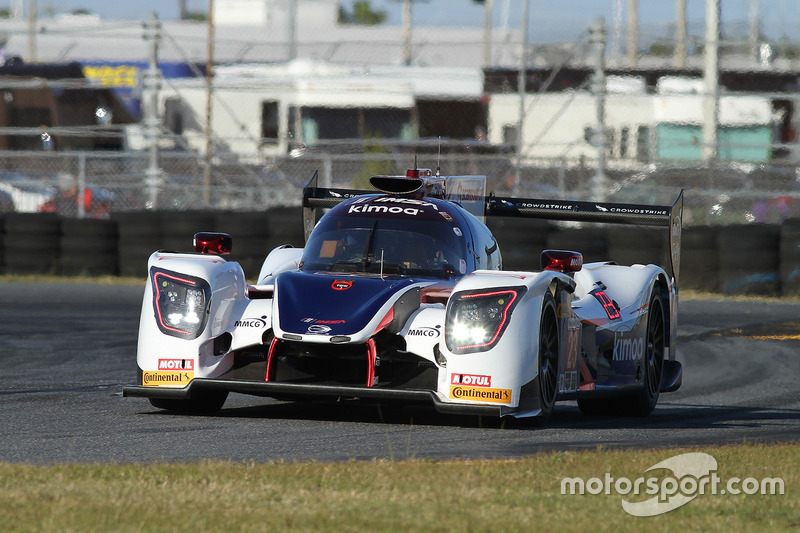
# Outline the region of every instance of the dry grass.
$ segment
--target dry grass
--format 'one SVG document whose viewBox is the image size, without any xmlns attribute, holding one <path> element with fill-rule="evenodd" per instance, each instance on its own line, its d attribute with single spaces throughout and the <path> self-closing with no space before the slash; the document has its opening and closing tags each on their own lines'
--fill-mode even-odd
<svg viewBox="0 0 800 533">
<path fill-rule="evenodd" d="M 0 511 L 0 523 L 6 531 L 469 531 L 721 531 L 784 531 L 800 529 L 800 445 L 747 445 L 686 450 L 606 450 L 550 453 L 510 460 L 446 461 L 417 460 L 334 463 L 232 463 L 59 465 L 45 466 L 0 464 L 0 486 L 4 501 Z M 655 463 L 688 451 L 704 451 L 718 459 L 718 476 L 724 481 L 734 477 L 781 477 L 785 483 L 785 495 L 704 495 L 669 513 L 649 518 L 636 518 L 623 512 L 620 494 L 562 495 L 561 482 L 563 477 L 602 478 L 605 474 L 636 479 Z"/>
</svg>

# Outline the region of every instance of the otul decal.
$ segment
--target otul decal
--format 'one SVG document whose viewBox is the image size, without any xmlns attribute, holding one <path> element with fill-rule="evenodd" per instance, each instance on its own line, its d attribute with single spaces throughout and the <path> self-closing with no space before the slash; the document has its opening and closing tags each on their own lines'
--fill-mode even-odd
<svg viewBox="0 0 800 533">
<path fill-rule="evenodd" d="M 158 359 L 158 370 L 181 370 L 194 371 L 194 360 L 190 359 Z"/>
<path fill-rule="evenodd" d="M 451 378 L 451 385 L 458 385 L 482 387 L 491 387 L 491 377 L 487 375 L 456 374 L 455 374 L 453 374 Z"/>
</svg>

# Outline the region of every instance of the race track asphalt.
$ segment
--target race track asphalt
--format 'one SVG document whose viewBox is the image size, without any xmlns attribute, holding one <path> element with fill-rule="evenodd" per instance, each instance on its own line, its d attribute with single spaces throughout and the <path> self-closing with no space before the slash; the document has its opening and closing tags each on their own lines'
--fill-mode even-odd
<svg viewBox="0 0 800 533">
<path fill-rule="evenodd" d="M 684 363 L 683 387 L 677 392 L 663 395 L 655 412 L 648 418 L 584 417 L 573 402 L 559 403 L 549 424 L 544 427 L 467 417 L 448 417 L 423 408 L 382 408 L 350 402 L 343 404 L 297 404 L 232 394 L 222 411 L 213 416 L 175 416 L 152 408 L 146 399 L 121 397 L 121 386 L 135 381 L 135 350 L 143 286 L 52 283 L 1 283 L 0 288 L 0 420 L 0 462 L 44 464 L 74 462 L 178 462 L 208 459 L 240 461 L 338 461 L 380 458 L 502 458 L 522 456 L 545 450 L 592 449 L 600 446 L 649 448 L 730 443 L 800 440 L 800 302 L 698 299 L 680 302 L 678 358 Z"/>
</svg>

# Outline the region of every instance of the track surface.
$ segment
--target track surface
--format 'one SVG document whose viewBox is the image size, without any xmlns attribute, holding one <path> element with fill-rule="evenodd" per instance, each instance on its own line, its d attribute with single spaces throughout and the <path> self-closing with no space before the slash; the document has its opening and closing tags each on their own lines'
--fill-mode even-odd
<svg viewBox="0 0 800 533">
<path fill-rule="evenodd" d="M 800 303 L 743 301 L 688 300 L 680 303 L 679 357 L 684 363 L 684 386 L 677 392 L 663 395 L 654 414 L 645 419 L 582 416 L 573 402 L 560 403 L 546 428 L 467 417 L 445 417 L 427 409 L 385 409 L 359 404 L 338 405 L 281 403 L 266 399 L 231 394 L 223 410 L 215 416 L 176 416 L 156 410 L 144 399 L 120 397 L 121 386 L 135 380 L 135 352 L 142 287 L 109 285 L 0 283 L 0 362 L 3 366 L 0 388 L 0 461 L 29 463 L 190 461 L 199 459 L 252 460 L 340 460 L 382 458 L 496 458 L 520 456 L 543 450 L 607 447 L 654 447 L 715 444 L 746 441 L 800 441 Z"/>
</svg>

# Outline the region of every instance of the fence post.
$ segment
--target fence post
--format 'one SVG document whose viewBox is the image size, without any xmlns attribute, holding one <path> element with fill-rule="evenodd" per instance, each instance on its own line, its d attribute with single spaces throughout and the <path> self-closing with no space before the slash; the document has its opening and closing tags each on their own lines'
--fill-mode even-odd
<svg viewBox="0 0 800 533">
<path fill-rule="evenodd" d="M 85 218 L 86 214 L 86 207 L 85 203 L 86 191 L 86 152 L 81 152 L 78 157 L 78 192 L 76 196 L 77 208 L 77 214 L 78 218 Z"/>
<path fill-rule="evenodd" d="M 331 155 L 326 153 L 327 154 L 323 154 L 322 165 L 322 171 L 320 183 L 320 186 L 328 188 L 332 187 L 332 159 Z"/>
</svg>

